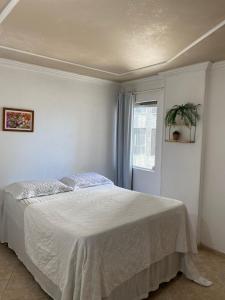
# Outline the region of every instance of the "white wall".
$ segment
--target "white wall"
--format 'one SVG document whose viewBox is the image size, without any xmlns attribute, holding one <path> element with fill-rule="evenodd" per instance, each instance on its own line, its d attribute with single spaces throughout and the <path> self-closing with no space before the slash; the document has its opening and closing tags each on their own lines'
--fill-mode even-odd
<svg viewBox="0 0 225 300">
<path fill-rule="evenodd" d="M 157 88 L 163 88 L 164 92 L 164 113 L 175 104 L 182 104 L 188 102 L 192 102 L 197 104 L 201 104 L 201 120 L 197 128 L 197 132 L 196 143 L 192 144 L 170 143 L 164 141 L 166 137 L 162 137 L 162 142 L 161 169 L 159 174 L 150 171 L 140 170 L 134 170 L 134 189 L 145 192 L 155 193 L 155 186 L 160 185 L 160 194 L 167 197 L 175 198 L 184 202 L 188 210 L 194 234 L 197 240 L 198 234 L 199 210 L 202 150 L 202 143 L 203 129 L 202 124 L 205 100 L 206 74 L 208 63 L 203 63 L 174 70 L 162 73 L 158 76 L 143 79 L 125 83 L 123 86 L 125 90 L 138 90 L 138 91 Z"/>
<path fill-rule="evenodd" d="M 34 133 L 3 132 L 0 128 L 0 189 L 9 183 L 20 180 L 52 178 L 59 178 L 64 175 L 79 171 L 95 170 L 113 179 L 114 169 L 113 154 L 115 108 L 118 85 L 114 83 L 91 78 L 73 75 L 67 73 L 34 66 L 17 63 L 4 60 L 0 60 L 0 108 L 5 107 L 33 109 L 35 113 L 35 124 Z M 2 124 L 2 112 L 0 118 L 0 124 Z"/>
<path fill-rule="evenodd" d="M 208 63 L 203 63 L 179 69 L 175 71 L 171 71 L 163 73 L 165 77 L 165 112 L 174 105 L 190 102 L 197 104 L 201 104 L 200 113 L 202 115 L 197 127 L 196 140 L 195 144 L 171 143 L 163 141 L 162 161 L 161 180 L 161 194 L 165 196 L 180 200 L 185 203 L 188 210 L 191 223 L 194 235 L 199 238 L 199 226 L 199 210 L 200 192 L 201 174 L 202 152 L 203 122 L 203 118 L 205 102 L 206 74 Z"/>
<path fill-rule="evenodd" d="M 225 128 L 225 61 L 210 65 L 206 63 L 191 66 L 163 73 L 159 76 L 155 76 L 139 80 L 128 82 L 123 84 L 124 90 L 131 90 L 135 89 L 139 91 L 153 88 L 164 87 L 164 112 L 173 105 L 188 102 L 201 103 L 201 122 L 198 124 L 196 142 L 195 144 L 177 144 L 165 142 L 163 137 L 161 165 L 162 165 L 160 186 L 162 195 L 182 200 L 187 206 L 192 223 L 194 232 L 202 243 L 209 247 L 225 253 L 225 144 L 225 140 L 224 136 Z M 134 187 L 138 190 L 151 193 L 154 191 L 155 182 L 158 178 L 154 177 L 154 173 L 140 170 L 134 170 Z M 206 115 L 203 114 L 206 107 Z M 203 119 L 205 124 L 203 129 Z M 203 135 L 206 137 L 204 142 Z M 197 226 L 200 222 L 201 227 Z"/>
<path fill-rule="evenodd" d="M 210 72 L 208 94 L 208 105 L 206 123 L 206 134 L 205 161 L 203 191 L 201 233 L 201 242 L 209 247 L 216 249 L 225 253 L 225 140 L 224 136 L 225 130 L 225 118 L 224 114 L 225 110 L 225 62 L 215 63 Z"/>
</svg>

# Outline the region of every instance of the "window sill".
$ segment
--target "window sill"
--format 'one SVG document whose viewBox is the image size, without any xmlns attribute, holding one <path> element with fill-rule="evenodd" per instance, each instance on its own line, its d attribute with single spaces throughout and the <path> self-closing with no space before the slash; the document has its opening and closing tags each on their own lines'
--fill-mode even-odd
<svg viewBox="0 0 225 300">
<path fill-rule="evenodd" d="M 150 169 L 141 167 L 133 166 L 132 169 L 136 170 L 140 170 L 141 171 L 154 173 L 155 171 L 155 169 Z"/>
</svg>

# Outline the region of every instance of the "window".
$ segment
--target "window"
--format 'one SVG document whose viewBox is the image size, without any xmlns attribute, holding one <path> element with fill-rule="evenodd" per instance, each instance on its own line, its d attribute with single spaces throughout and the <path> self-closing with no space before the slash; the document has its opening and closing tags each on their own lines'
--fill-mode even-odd
<svg viewBox="0 0 225 300">
<path fill-rule="evenodd" d="M 151 102 L 147 102 L 136 104 L 134 109 L 133 132 L 133 166 L 136 167 L 150 169 L 154 169 L 155 165 L 155 157 L 156 135 L 157 109 L 157 104 L 156 100 Z"/>
</svg>

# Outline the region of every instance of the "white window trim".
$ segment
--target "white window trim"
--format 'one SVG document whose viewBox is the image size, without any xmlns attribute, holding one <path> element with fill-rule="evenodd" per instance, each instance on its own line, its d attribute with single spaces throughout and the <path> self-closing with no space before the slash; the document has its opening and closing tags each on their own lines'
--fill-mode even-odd
<svg viewBox="0 0 225 300">
<path fill-rule="evenodd" d="M 132 169 L 141 170 L 154 173 L 155 171 L 155 169 L 146 168 L 133 165 L 132 168 Z"/>
<path fill-rule="evenodd" d="M 161 167 L 163 148 L 163 136 L 164 132 L 163 128 L 164 120 L 164 87 L 160 88 L 153 90 L 155 91 L 145 93 L 145 99 L 156 99 L 158 104 L 157 115 L 157 121 L 156 144 L 156 148 L 155 169 L 153 170 L 149 169 L 145 169 L 134 166 L 132 166 L 133 171 L 134 175 L 134 187 L 141 191 L 145 191 L 149 192 L 154 190 L 153 194 L 160 195 L 161 193 L 161 171 L 162 165 Z M 149 187 L 141 187 L 139 180 L 141 175 L 142 173 L 144 179 L 145 177 L 145 182 L 149 180 Z M 144 98 L 142 101 L 137 101 L 137 103 L 143 102 Z"/>
<path fill-rule="evenodd" d="M 146 106 L 152 102 L 152 104 L 157 106 L 157 110 L 156 131 L 156 139 L 155 144 L 156 142 L 155 153 L 155 163 L 154 168 L 150 168 L 137 166 L 132 164 L 132 169 L 142 170 L 145 171 L 154 173 L 156 169 L 156 164 L 157 152 L 156 154 L 157 148 L 157 132 L 158 124 L 159 112 L 158 114 L 159 107 L 159 103 L 158 99 L 156 100 L 147 100 L 140 102 L 136 102 L 134 106 L 138 106 L 136 107 L 143 105 L 140 103 L 146 103 Z M 132 161 L 133 159 L 133 152 L 132 154 Z M 160 155 L 161 157 L 161 152 Z"/>
</svg>

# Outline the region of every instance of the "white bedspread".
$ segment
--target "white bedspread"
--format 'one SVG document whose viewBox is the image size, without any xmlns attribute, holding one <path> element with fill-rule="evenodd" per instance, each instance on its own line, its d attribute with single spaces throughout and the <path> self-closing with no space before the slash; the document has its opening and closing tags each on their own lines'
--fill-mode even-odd
<svg viewBox="0 0 225 300">
<path fill-rule="evenodd" d="M 33 199 L 26 209 L 24 218 L 26 251 L 35 265 L 62 290 L 62 300 L 99 300 L 108 296 L 113 289 L 150 265 L 175 252 L 187 253 L 196 251 L 195 243 L 191 239 L 184 205 L 180 201 L 159 197 L 155 197 L 114 187 L 105 187 L 104 189 L 82 190 Z"/>
</svg>

